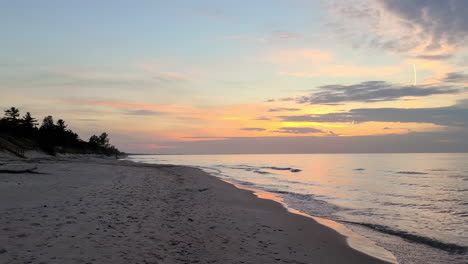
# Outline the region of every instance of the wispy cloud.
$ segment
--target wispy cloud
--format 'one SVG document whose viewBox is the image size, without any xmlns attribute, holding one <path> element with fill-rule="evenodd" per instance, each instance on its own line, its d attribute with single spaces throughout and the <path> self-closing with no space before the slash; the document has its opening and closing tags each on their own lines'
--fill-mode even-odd
<svg viewBox="0 0 468 264">
<path fill-rule="evenodd" d="M 242 128 L 239 130 L 250 131 L 264 131 L 267 129 L 261 128 L 247 127 L 249 128 Z"/>
<path fill-rule="evenodd" d="M 276 63 L 281 64 L 285 64 L 303 62 L 320 62 L 331 61 L 333 58 L 333 54 L 329 51 L 317 49 L 284 49 L 282 50 L 276 50 L 272 52 L 266 56 L 266 60 Z"/>
<path fill-rule="evenodd" d="M 174 68 L 174 63 L 165 62 L 143 61 L 138 61 L 130 64 L 134 67 L 149 75 L 154 80 L 166 82 L 177 81 L 188 81 L 193 79 L 186 74 L 178 72 L 164 70 L 170 68 Z"/>
<path fill-rule="evenodd" d="M 187 81 L 191 79 L 189 77 L 182 74 L 171 72 L 159 72 L 161 73 L 156 73 L 152 78 L 160 81 Z"/>
<path fill-rule="evenodd" d="M 318 65 L 309 71 L 303 69 L 299 70 L 295 70 L 283 71 L 278 72 L 279 75 L 286 76 L 306 78 L 319 77 L 365 77 L 369 76 L 378 77 L 386 77 L 394 75 L 399 73 L 403 70 L 401 66 L 383 66 L 379 67 L 361 66 L 349 64 L 330 63 L 328 64 L 322 64 Z M 311 68 L 309 65 L 307 68 Z"/>
<path fill-rule="evenodd" d="M 300 134 L 319 133 L 323 133 L 325 132 L 319 129 L 308 127 L 282 127 L 277 130 L 271 131 L 274 132 L 280 133 L 295 134 Z"/>
<path fill-rule="evenodd" d="M 452 56 L 453 58 L 453 54 L 446 54 L 430 55 L 426 55 L 422 54 L 424 55 L 417 55 L 413 57 L 417 59 L 430 60 L 446 60 L 451 58 Z"/>
<path fill-rule="evenodd" d="M 78 105 L 97 106 L 114 108 L 126 110 L 125 113 L 127 114 L 142 115 L 158 115 L 163 113 L 170 114 L 182 114 L 193 117 L 189 115 L 194 115 L 205 114 L 206 112 L 189 106 L 179 105 L 163 105 L 142 103 L 114 100 L 99 100 L 79 99 L 69 98 L 67 99 L 60 99 L 59 101 L 69 104 Z"/>
<path fill-rule="evenodd" d="M 256 117 L 258 118 L 254 118 L 253 120 L 263 121 L 267 121 L 272 119 L 268 117 Z"/>
<path fill-rule="evenodd" d="M 158 116 L 166 113 L 166 112 L 150 110 L 145 110 L 142 109 L 138 110 L 126 110 L 124 113 L 128 115 L 145 116 Z"/>
<path fill-rule="evenodd" d="M 296 108 L 283 108 L 279 107 L 281 108 L 272 108 L 267 111 L 270 112 L 280 112 L 295 111 L 299 111 L 302 109 Z"/>
</svg>

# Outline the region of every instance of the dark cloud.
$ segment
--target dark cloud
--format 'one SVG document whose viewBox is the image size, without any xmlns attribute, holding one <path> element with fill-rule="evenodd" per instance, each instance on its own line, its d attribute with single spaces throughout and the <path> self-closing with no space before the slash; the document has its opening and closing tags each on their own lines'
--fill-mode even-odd
<svg viewBox="0 0 468 264">
<path fill-rule="evenodd" d="M 449 107 L 427 108 L 376 108 L 354 109 L 347 112 L 332 113 L 313 115 L 285 116 L 280 116 L 279 118 L 284 121 L 303 122 L 314 122 L 337 123 L 346 122 L 359 123 L 375 121 L 376 122 L 389 122 L 412 123 L 429 123 L 444 126 L 461 126 L 468 127 L 468 108 L 464 108 L 459 104 Z"/>
<path fill-rule="evenodd" d="M 265 102 L 269 103 L 267 102 L 271 102 L 282 101 L 280 102 L 294 101 L 295 99 L 291 97 L 287 97 L 289 98 L 274 99 L 269 99 L 265 101 Z"/>
<path fill-rule="evenodd" d="M 403 20 L 402 24 L 408 27 L 421 28 L 424 35 L 430 36 L 431 42 L 428 46 L 428 49 L 437 49 L 443 44 L 462 44 L 468 35 L 468 1 L 464 0 L 447 0 L 443 1 L 437 0 L 418 0 L 414 1 L 400 0 L 377 0 L 385 9 Z"/>
<path fill-rule="evenodd" d="M 265 117 L 259 117 L 252 120 L 266 121 L 271 120 L 271 118 Z"/>
<path fill-rule="evenodd" d="M 148 116 L 160 115 L 165 114 L 165 112 L 149 110 L 139 109 L 141 110 L 125 110 L 125 114 L 130 115 Z"/>
<path fill-rule="evenodd" d="M 451 72 L 453 73 L 448 73 L 447 75 L 442 81 L 446 82 L 455 83 L 468 83 L 468 74 L 463 73 L 459 72 Z"/>
<path fill-rule="evenodd" d="M 465 47 L 468 34 L 468 1 L 464 0 L 367 0 L 358 1 L 336 0 L 330 6 L 337 19 L 334 23 L 330 24 L 339 36 L 356 47 L 371 46 L 402 53 L 410 51 L 421 46 L 424 50 L 423 55 L 427 59 L 436 59 L 441 60 L 450 58 L 450 54 L 438 55 L 444 51 L 443 46 L 456 47 Z"/>
<path fill-rule="evenodd" d="M 261 128 L 254 128 L 251 127 L 247 128 L 242 128 L 239 130 L 252 131 L 264 131 L 267 129 Z"/>
<path fill-rule="evenodd" d="M 455 94 L 460 92 L 460 90 L 451 86 L 446 85 L 430 86 L 422 86 L 400 85 L 391 84 L 384 81 L 368 81 L 352 85 L 344 85 L 340 84 L 328 85 L 318 87 L 321 91 L 312 94 L 308 96 L 299 97 L 296 101 L 299 103 L 322 104 L 334 104 L 345 102 L 370 102 L 393 101 L 409 96 L 416 97 L 421 97 L 439 94 Z"/>
<path fill-rule="evenodd" d="M 306 127 L 283 127 L 271 132 L 285 133 L 296 134 L 317 133 L 323 133 L 325 132 L 319 129 Z"/>
<path fill-rule="evenodd" d="M 468 99 L 460 99 L 462 100 L 458 100 L 456 106 L 458 108 L 468 108 Z"/>
<path fill-rule="evenodd" d="M 454 56 L 452 55 L 454 54 L 440 54 L 438 55 L 422 55 L 414 56 L 414 58 L 428 60 L 446 60 Z"/>
<path fill-rule="evenodd" d="M 269 109 L 268 112 L 276 112 L 291 111 L 299 111 L 302 109 L 296 108 L 271 108 L 273 109 Z"/>
</svg>

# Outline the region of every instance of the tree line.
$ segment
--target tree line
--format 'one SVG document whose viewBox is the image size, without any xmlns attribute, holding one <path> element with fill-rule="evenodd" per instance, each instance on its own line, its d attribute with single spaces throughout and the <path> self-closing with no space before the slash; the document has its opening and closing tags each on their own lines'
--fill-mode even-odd
<svg viewBox="0 0 468 264">
<path fill-rule="evenodd" d="M 117 148 L 109 143 L 109 135 L 105 132 L 98 136 L 93 134 L 88 141 L 81 140 L 79 136 L 71 130 L 63 119 L 58 119 L 55 123 L 52 116 L 48 116 L 44 117 L 41 123 L 28 112 L 21 117 L 19 109 L 15 107 L 4 110 L 4 116 L 0 121 L 0 136 L 19 141 L 24 140 L 28 141 L 33 147 L 37 147 L 50 154 L 55 155 L 56 152 L 71 153 L 93 153 L 109 155 L 116 155 L 121 153 Z"/>
</svg>

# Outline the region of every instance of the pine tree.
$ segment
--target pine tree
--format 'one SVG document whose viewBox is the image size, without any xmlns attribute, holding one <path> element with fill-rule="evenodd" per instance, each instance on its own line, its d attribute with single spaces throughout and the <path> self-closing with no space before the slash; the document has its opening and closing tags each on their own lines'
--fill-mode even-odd
<svg viewBox="0 0 468 264">
<path fill-rule="evenodd" d="M 31 112 L 28 112 L 23 116 L 22 120 L 21 120 L 23 125 L 28 128 L 35 128 L 37 124 L 37 119 L 33 118 L 30 113 Z"/>
<path fill-rule="evenodd" d="M 18 117 L 20 116 L 19 111 L 20 110 L 14 107 L 12 107 L 4 111 L 7 119 L 13 121 L 17 121 Z"/>
</svg>

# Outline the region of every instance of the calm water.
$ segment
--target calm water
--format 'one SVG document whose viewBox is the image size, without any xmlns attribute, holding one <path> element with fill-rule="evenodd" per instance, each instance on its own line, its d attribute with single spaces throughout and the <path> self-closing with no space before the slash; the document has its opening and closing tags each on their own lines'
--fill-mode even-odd
<svg viewBox="0 0 468 264">
<path fill-rule="evenodd" d="M 252 188 L 267 191 L 279 195 L 288 206 L 308 214 L 333 220 L 343 223 L 356 232 L 364 235 L 395 254 L 401 263 L 468 263 L 468 154 L 287 154 L 279 155 L 176 155 L 164 156 L 152 155 L 130 156 L 129 159 L 140 162 L 190 165 L 200 167 L 215 176 Z"/>
</svg>

